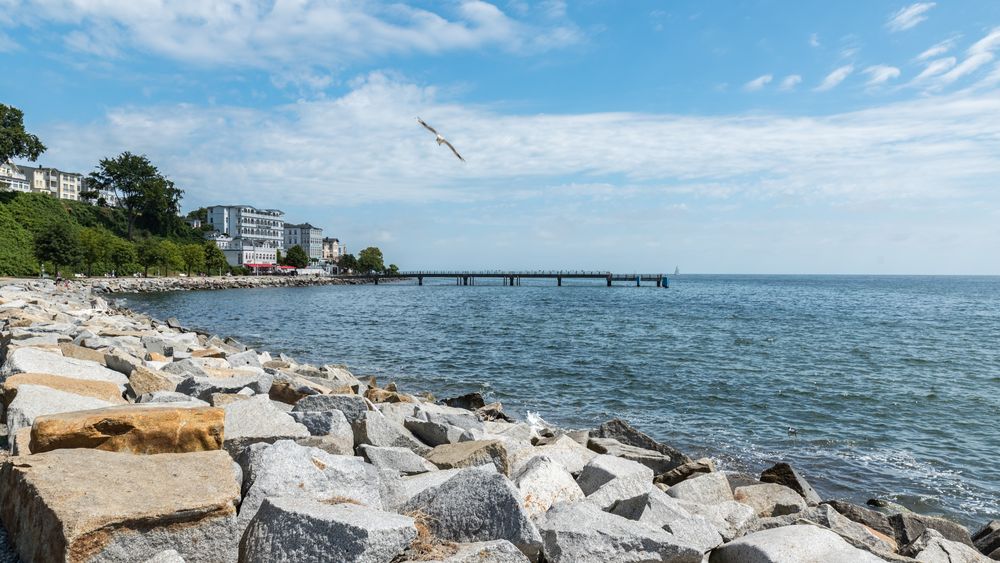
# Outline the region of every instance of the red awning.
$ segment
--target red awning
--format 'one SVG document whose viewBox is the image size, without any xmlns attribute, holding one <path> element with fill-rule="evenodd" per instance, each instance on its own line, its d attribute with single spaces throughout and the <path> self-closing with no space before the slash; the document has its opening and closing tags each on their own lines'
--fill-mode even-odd
<svg viewBox="0 0 1000 563">
<path fill-rule="evenodd" d="M 291 270 L 296 269 L 296 267 L 294 266 L 282 266 L 280 265 L 276 267 L 280 269 Z"/>
<path fill-rule="evenodd" d="M 255 263 L 247 263 L 243 266 L 250 268 L 269 268 L 274 267 L 274 264 L 260 263 L 259 264 Z"/>
</svg>

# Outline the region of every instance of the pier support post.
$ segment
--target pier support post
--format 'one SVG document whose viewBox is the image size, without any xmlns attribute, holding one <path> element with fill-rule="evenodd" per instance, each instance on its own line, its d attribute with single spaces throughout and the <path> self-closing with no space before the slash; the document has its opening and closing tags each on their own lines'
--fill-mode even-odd
<svg viewBox="0 0 1000 563">
<path fill-rule="evenodd" d="M 662 276 L 660 277 L 658 277 L 656 281 L 656 287 L 662 287 Z"/>
<path fill-rule="evenodd" d="M 423 277 L 421 276 L 419 277 L 418 278 L 418 285 L 421 286 L 423 285 Z"/>
<path fill-rule="evenodd" d="M 374 283 L 375 285 L 379 285 L 379 278 L 380 277 L 376 276 L 374 278 Z"/>
<path fill-rule="evenodd" d="M 612 285 L 612 277 L 610 276 L 608 276 L 606 281 L 607 283 L 607 287 L 611 287 Z"/>
<path fill-rule="evenodd" d="M 636 287 L 641 287 L 641 276 L 637 276 L 636 279 Z"/>
<path fill-rule="evenodd" d="M 562 277 L 557 277 L 557 286 L 560 287 L 562 286 Z"/>
</svg>

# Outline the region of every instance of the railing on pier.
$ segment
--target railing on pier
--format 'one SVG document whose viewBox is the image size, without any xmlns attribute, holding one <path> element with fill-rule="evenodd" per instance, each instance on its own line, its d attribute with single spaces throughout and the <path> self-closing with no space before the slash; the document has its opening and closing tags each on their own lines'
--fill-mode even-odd
<svg viewBox="0 0 1000 563">
<path fill-rule="evenodd" d="M 432 270 L 417 270 L 413 271 L 402 271 L 391 277 L 400 278 L 416 278 L 419 285 L 423 285 L 424 278 L 454 278 L 457 285 L 475 285 L 476 279 L 502 279 L 504 285 L 519 286 L 522 279 L 554 279 L 560 287 L 564 279 L 596 279 L 605 280 L 609 287 L 615 282 L 635 282 L 638 287 L 643 281 L 655 282 L 657 287 L 669 287 L 669 283 L 665 274 L 642 273 L 618 274 L 606 271 L 562 270 L 516 271 L 493 270 L 475 271 Z M 373 279 L 376 284 L 381 280 L 391 276 L 379 274 L 372 274 L 363 277 Z"/>
</svg>

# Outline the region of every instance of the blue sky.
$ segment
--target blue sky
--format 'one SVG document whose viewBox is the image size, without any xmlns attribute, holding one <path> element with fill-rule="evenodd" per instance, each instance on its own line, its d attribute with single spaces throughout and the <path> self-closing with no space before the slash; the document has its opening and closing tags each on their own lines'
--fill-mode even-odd
<svg viewBox="0 0 1000 563">
<path fill-rule="evenodd" d="M 603 1 L 441 1 L 437 2 L 176 0 L 0 0 L 0 59 L 6 74 L 0 101 L 25 109 L 27 125 L 50 147 L 38 163 L 87 173 L 100 158 L 128 150 L 145 153 L 185 191 L 185 210 L 221 202 L 282 208 L 291 222 L 308 221 L 345 240 L 352 251 L 373 243 L 403 268 L 553 268 L 740 273 L 1000 273 L 1000 2 Z M 418 114 L 452 140 L 469 162 L 460 162 L 415 123 Z"/>
</svg>

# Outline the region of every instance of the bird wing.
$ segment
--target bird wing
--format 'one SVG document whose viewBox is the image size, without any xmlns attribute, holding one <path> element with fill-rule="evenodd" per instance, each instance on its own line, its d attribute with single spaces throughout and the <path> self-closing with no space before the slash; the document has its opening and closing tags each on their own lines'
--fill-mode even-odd
<svg viewBox="0 0 1000 563">
<path fill-rule="evenodd" d="M 438 132 L 432 127 L 428 125 L 428 124 L 418 117 L 417 118 L 418 123 L 436 135 L 438 135 Z"/>
<path fill-rule="evenodd" d="M 455 155 L 458 158 L 462 161 L 465 162 L 465 160 L 458 152 L 450 142 L 446 140 L 442 141 L 448 146 Z"/>
</svg>

